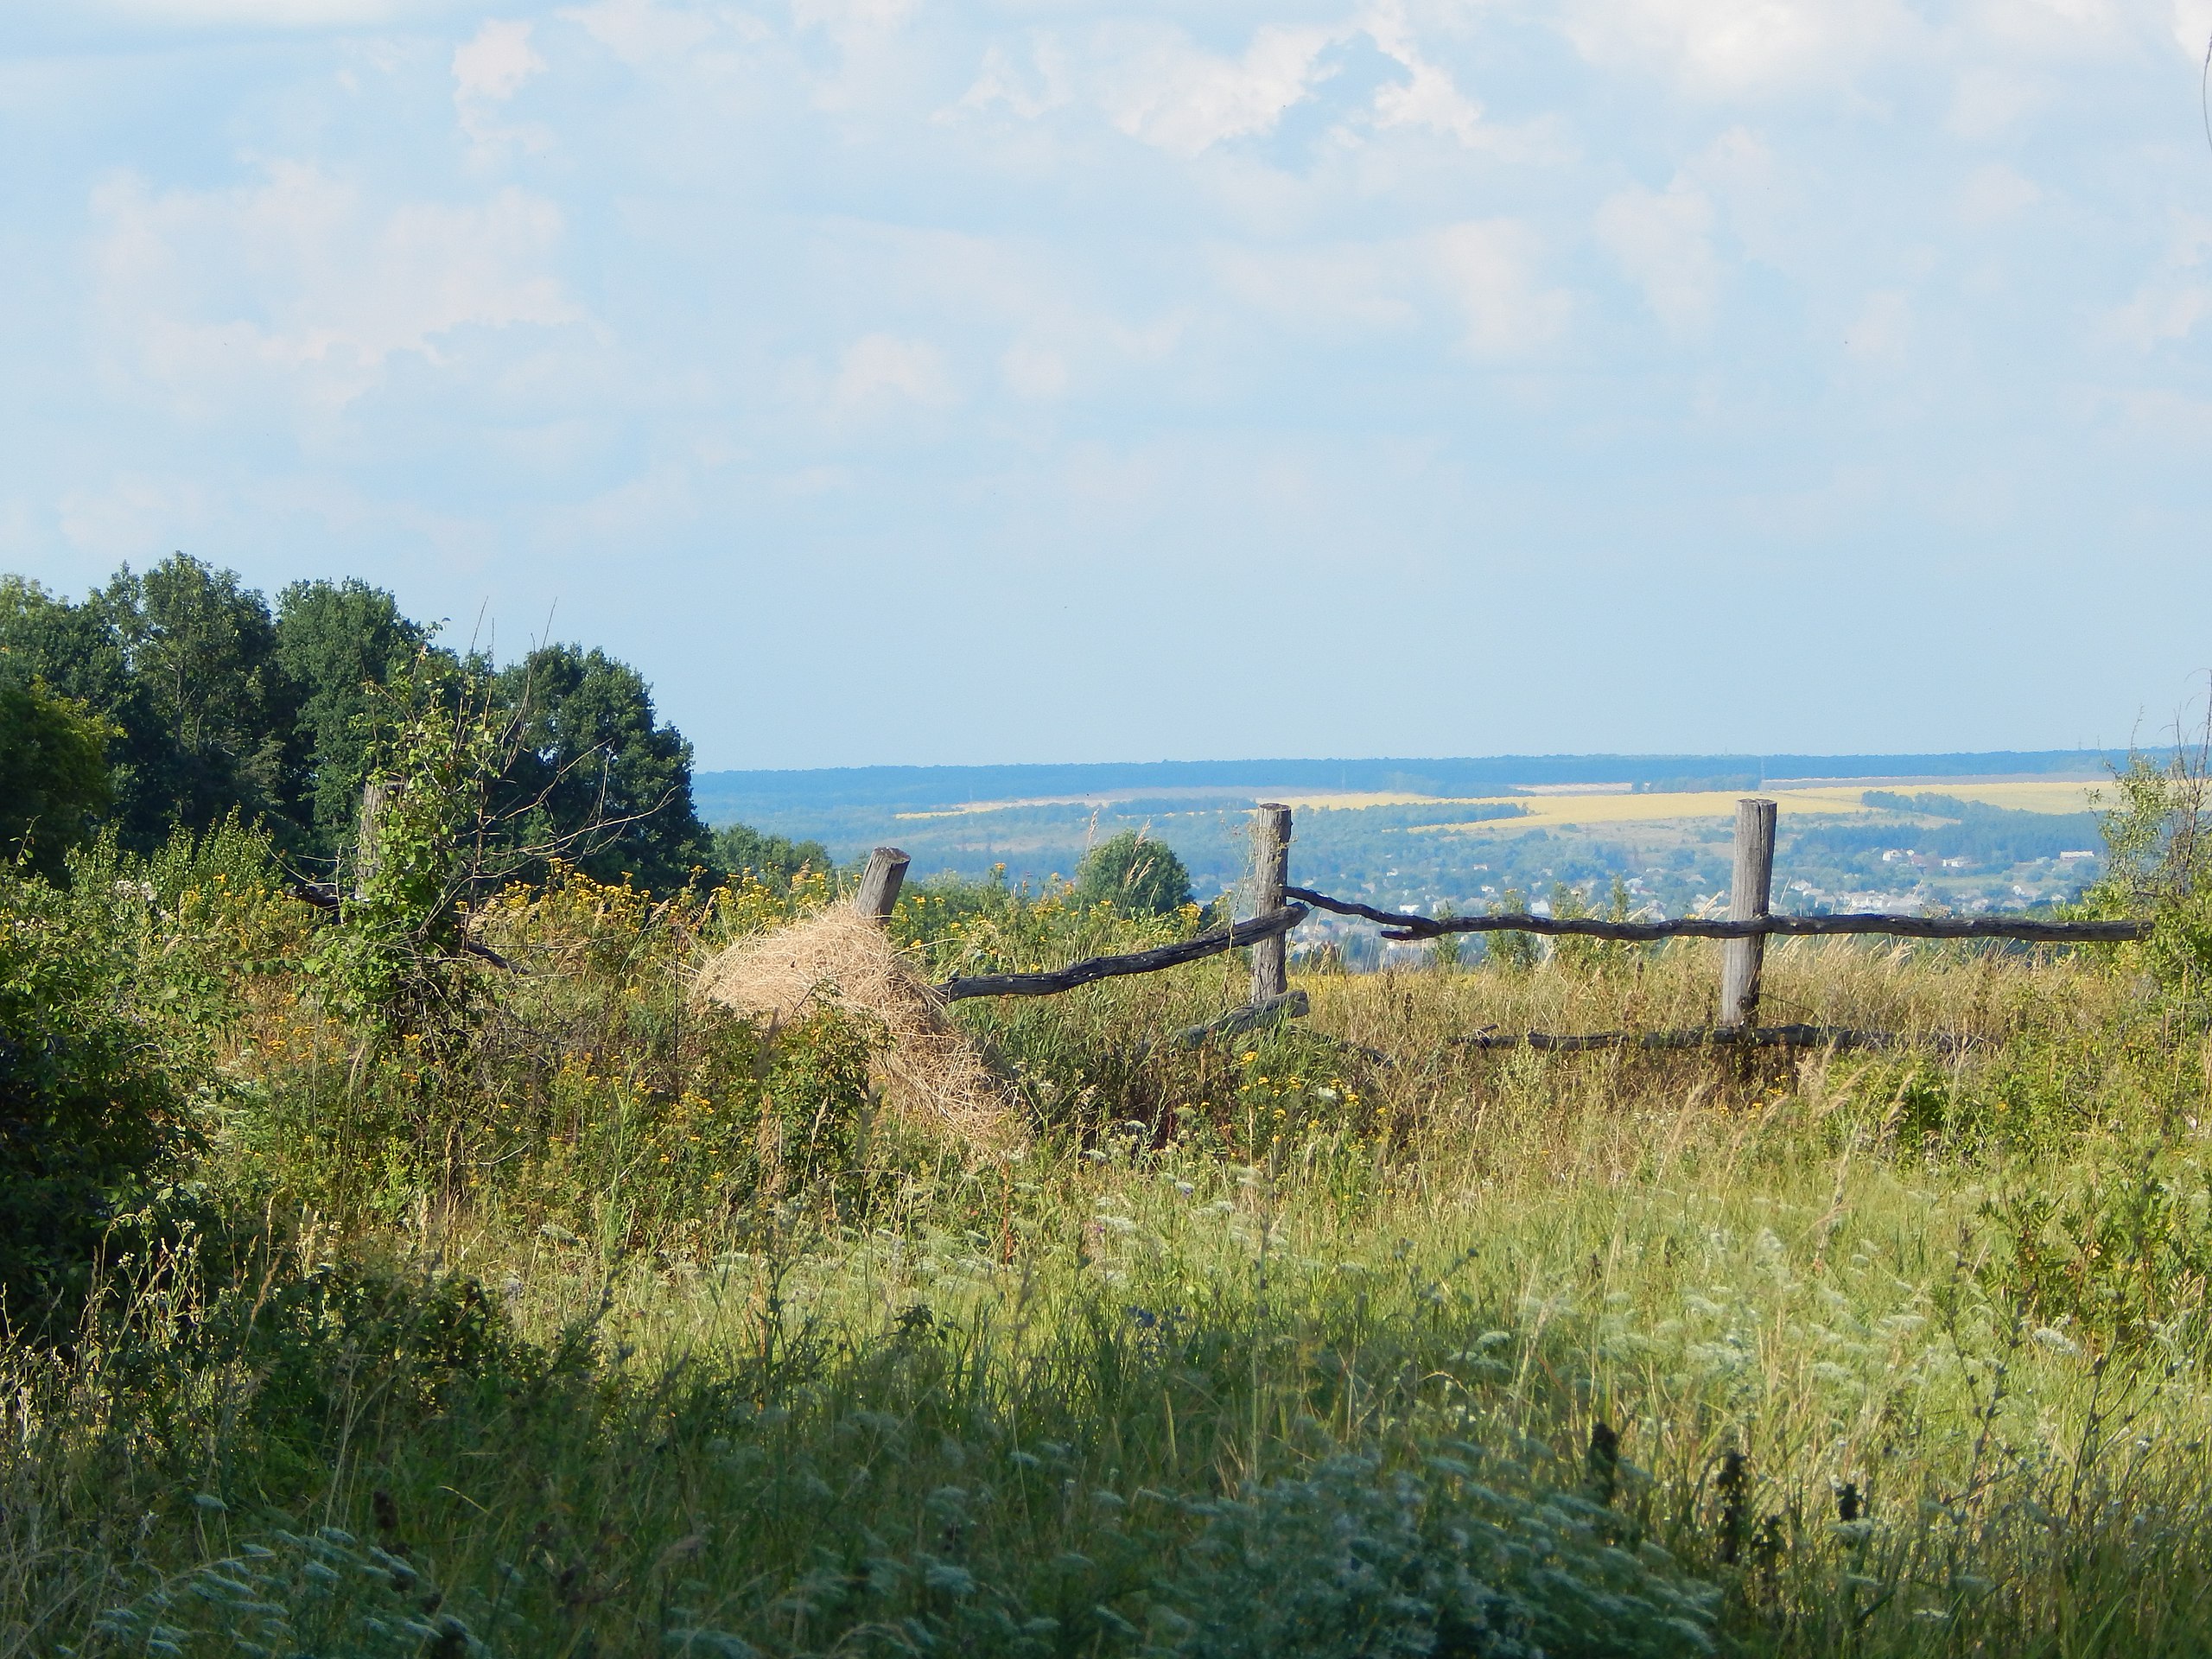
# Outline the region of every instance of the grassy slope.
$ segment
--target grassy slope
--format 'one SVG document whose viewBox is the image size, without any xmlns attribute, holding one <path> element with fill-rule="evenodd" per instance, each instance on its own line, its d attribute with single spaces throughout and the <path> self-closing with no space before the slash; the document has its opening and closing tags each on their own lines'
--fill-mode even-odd
<svg viewBox="0 0 2212 1659">
<path fill-rule="evenodd" d="M 971 1014 L 1049 1128 L 1022 1156 L 976 1165 L 882 1113 L 810 1169 L 760 1159 L 771 1096 L 820 1088 L 791 1060 L 717 1074 L 665 1022 L 677 957 L 758 918 L 677 924 L 598 891 L 511 914 L 505 942 L 542 971 L 502 995 L 512 1017 L 426 1085 L 410 1056 L 366 1080 L 282 963 L 242 984 L 227 1061 L 237 1090 L 201 1173 L 218 1212 L 268 1218 L 137 1282 L 129 1313 L 65 1358 L 10 1350 L 0 1487 L 0 1625 L 8 1651 L 617 1654 L 953 1650 L 1058 1653 L 1506 1652 L 1522 1636 L 1559 1652 L 2196 1653 L 2212 1644 L 2203 1374 L 2204 1152 L 2196 1128 L 2212 1052 L 2162 1022 L 2123 969 L 2017 956 L 1788 946 L 1769 970 L 1773 1015 L 1983 1039 L 1975 1049 L 1783 1061 L 1467 1052 L 1448 1039 L 1485 1025 L 1569 1030 L 1697 1023 L 1713 981 L 1709 950 L 1560 958 L 1534 971 L 1316 979 L 1307 1030 L 1198 1054 L 1138 1046 L 1236 997 L 1226 964 Z M 1116 929 L 1094 918 L 933 913 L 916 902 L 902 922 L 945 962 L 1077 953 Z M 2069 1255 L 2070 1193 L 2101 1216 L 2156 1191 L 2171 1202 Z M 701 1141 L 715 1103 L 753 1115 L 733 1141 Z M 1518 1597 L 1484 1601 L 1458 1569 Z"/>
</svg>

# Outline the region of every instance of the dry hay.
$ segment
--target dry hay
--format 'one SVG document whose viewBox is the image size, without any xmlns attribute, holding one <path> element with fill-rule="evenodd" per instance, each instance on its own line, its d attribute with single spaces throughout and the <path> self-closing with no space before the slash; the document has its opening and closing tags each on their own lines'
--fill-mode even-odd
<svg viewBox="0 0 2212 1659">
<path fill-rule="evenodd" d="M 889 1039 L 875 1062 L 887 1098 L 893 1107 L 938 1122 L 977 1147 L 1001 1147 L 1018 1135 L 1010 1093 L 965 1037 L 945 1016 L 943 1001 L 893 946 L 882 926 L 842 903 L 795 923 L 732 944 L 703 964 L 691 994 L 745 1013 L 791 1020 L 825 1001 L 881 1020 Z"/>
</svg>

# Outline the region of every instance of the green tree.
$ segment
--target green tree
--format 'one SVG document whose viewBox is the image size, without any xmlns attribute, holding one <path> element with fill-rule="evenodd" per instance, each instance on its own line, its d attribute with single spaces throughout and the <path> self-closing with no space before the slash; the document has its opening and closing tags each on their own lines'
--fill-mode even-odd
<svg viewBox="0 0 2212 1659">
<path fill-rule="evenodd" d="M 172 746 L 150 702 L 132 675 L 128 647 L 98 594 L 80 604 L 57 598 L 35 583 L 11 575 L 0 577 L 0 677 L 17 684 L 41 682 L 53 694 L 83 707 L 111 727 L 105 751 L 114 821 L 124 845 L 149 851 L 164 841 L 168 825 L 165 810 L 146 783 L 166 773 Z"/>
<path fill-rule="evenodd" d="M 305 837 L 297 812 L 311 755 L 299 732 L 298 693 L 277 658 L 275 622 L 264 600 L 236 575 L 178 553 L 137 577 L 126 567 L 110 584 L 102 598 L 129 651 L 131 671 L 172 740 L 171 766 L 159 785 L 173 823 L 195 829 L 213 823 L 234 808 L 266 823 L 281 845 L 298 847 Z"/>
<path fill-rule="evenodd" d="M 649 688 L 635 670 L 595 649 L 556 644 L 541 647 L 497 675 L 495 695 L 514 721 L 514 747 L 502 779 L 498 811 L 518 845 L 568 844 L 567 859 L 598 880 L 616 880 L 627 872 L 650 889 L 678 887 L 712 857 L 708 835 L 697 818 L 691 797 L 691 747 L 672 726 L 658 722 Z"/>
<path fill-rule="evenodd" d="M 340 582 L 296 582 L 284 588 L 279 598 L 275 625 L 276 661 L 294 688 L 297 742 L 308 759 L 300 804 L 314 855 L 334 861 L 354 834 L 369 760 L 376 690 L 408 670 L 429 641 L 429 631 L 405 618 L 391 594 L 352 578 Z"/>
<path fill-rule="evenodd" d="M 264 601 L 237 577 L 178 553 L 141 576 L 126 568 L 79 604 L 59 599 L 18 578 L 0 579 L 0 651 L 19 679 L 34 677 L 115 727 L 108 753 L 118 829 L 124 844 L 144 851 L 161 846 L 174 827 L 205 828 L 234 810 L 267 821 L 283 845 L 301 844 L 298 798 L 310 752 L 297 731 L 295 689 L 276 658 L 274 624 Z"/>
<path fill-rule="evenodd" d="M 1192 901 L 1192 881 L 1187 869 L 1171 849 L 1132 830 L 1119 834 L 1091 849 L 1078 868 L 1075 896 L 1084 904 L 1109 903 L 1126 914 L 1165 914 Z"/>
<path fill-rule="evenodd" d="M 715 833 L 712 844 L 714 866 L 733 878 L 749 875 L 772 886 L 785 887 L 804 869 L 824 873 L 834 867 L 827 848 L 818 840 L 793 841 L 779 835 L 765 833 L 741 823 L 723 826 Z"/>
<path fill-rule="evenodd" d="M 64 852 L 82 842 L 112 804 L 112 785 L 106 753 L 117 729 L 81 703 L 54 696 L 39 680 L 15 683 L 0 677 L 0 861 L 25 860 L 32 868 L 52 878 L 61 874 Z"/>
</svg>

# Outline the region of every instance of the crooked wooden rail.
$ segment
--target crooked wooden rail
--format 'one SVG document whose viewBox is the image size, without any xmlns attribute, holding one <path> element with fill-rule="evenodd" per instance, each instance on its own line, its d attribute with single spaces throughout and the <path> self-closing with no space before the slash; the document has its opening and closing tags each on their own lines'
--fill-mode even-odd
<svg viewBox="0 0 2212 1659">
<path fill-rule="evenodd" d="M 1232 923 L 1229 927 L 1180 942 L 1133 953 L 1086 959 L 1056 970 L 1015 974 L 961 976 L 943 982 L 935 988 L 949 1001 L 982 996 L 1029 996 L 1055 995 L 1107 978 L 1161 971 L 1242 946 L 1280 940 L 1310 913 L 1304 905 L 1289 905 L 1253 919 Z"/>
</svg>

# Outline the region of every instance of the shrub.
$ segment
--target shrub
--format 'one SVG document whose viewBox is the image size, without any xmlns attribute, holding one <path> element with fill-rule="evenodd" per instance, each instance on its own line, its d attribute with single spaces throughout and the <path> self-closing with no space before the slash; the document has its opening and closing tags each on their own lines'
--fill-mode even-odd
<svg viewBox="0 0 2212 1659">
<path fill-rule="evenodd" d="M 114 1216 L 137 1201 L 163 1163 L 189 1138 L 186 1109 L 195 1069 L 191 1050 L 153 1007 L 172 986 L 143 969 L 111 887 L 86 879 L 65 890 L 19 869 L 0 867 L 0 1291 L 8 1320 L 21 1331 L 67 1317 L 84 1292 L 102 1235 Z"/>
<path fill-rule="evenodd" d="M 1076 900 L 1085 906 L 1107 903 L 1123 914 L 1167 915 L 1192 902 L 1192 880 L 1186 868 L 1172 849 L 1135 830 L 1122 832 L 1090 850 L 1079 868 L 1075 888 Z"/>
</svg>

